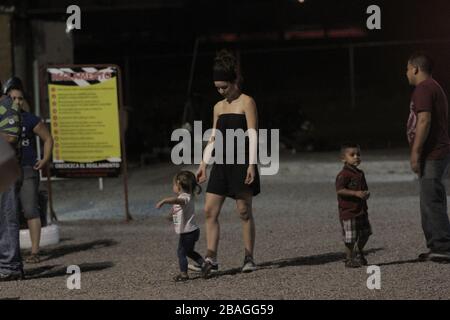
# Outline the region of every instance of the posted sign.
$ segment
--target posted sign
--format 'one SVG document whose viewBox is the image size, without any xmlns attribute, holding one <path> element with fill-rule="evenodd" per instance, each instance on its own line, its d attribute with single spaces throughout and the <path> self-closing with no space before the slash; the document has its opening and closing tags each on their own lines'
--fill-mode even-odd
<svg viewBox="0 0 450 320">
<path fill-rule="evenodd" d="M 54 174 L 58 177 L 95 177 L 118 176 L 121 166 L 121 152 L 119 120 L 119 70 L 117 66 L 78 66 L 62 67 L 56 66 L 47 68 L 48 97 L 51 123 L 51 133 L 54 140 L 53 155 Z"/>
</svg>

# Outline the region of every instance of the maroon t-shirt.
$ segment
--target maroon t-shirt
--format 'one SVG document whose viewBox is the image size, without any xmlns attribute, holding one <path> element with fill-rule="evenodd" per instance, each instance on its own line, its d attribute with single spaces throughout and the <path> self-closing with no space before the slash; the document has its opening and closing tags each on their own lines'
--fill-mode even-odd
<svg viewBox="0 0 450 320">
<path fill-rule="evenodd" d="M 367 191 L 368 189 L 364 173 L 363 171 L 349 165 L 345 165 L 339 173 L 336 178 L 336 191 L 347 189 L 355 191 Z M 342 220 L 346 220 L 351 219 L 368 212 L 367 201 L 357 197 L 353 196 L 344 196 L 338 195 L 339 218 Z"/>
<path fill-rule="evenodd" d="M 417 85 L 412 95 L 410 106 L 410 113 L 407 125 L 407 135 L 410 146 L 412 146 L 415 138 L 418 112 L 431 112 L 431 124 L 429 134 L 424 144 L 422 156 L 423 159 L 434 160 L 445 158 L 450 152 L 450 141 L 448 133 L 448 101 L 442 87 L 431 77 Z"/>
</svg>

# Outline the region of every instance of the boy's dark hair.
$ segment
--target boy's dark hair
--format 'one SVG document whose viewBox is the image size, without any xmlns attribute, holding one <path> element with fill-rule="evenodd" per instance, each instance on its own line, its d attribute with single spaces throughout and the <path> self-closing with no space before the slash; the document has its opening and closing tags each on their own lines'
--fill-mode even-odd
<svg viewBox="0 0 450 320">
<path fill-rule="evenodd" d="M 344 153 L 346 149 L 353 148 L 361 149 L 359 144 L 352 142 L 344 142 L 343 144 L 342 142 L 340 149 L 341 153 Z"/>
<path fill-rule="evenodd" d="M 192 172 L 188 171 L 181 171 L 175 175 L 174 180 L 174 181 L 180 185 L 183 190 L 184 191 L 190 194 L 194 193 L 195 192 L 196 194 L 200 194 L 202 190 L 201 186 L 197 183 L 196 177 Z"/>
<path fill-rule="evenodd" d="M 417 67 L 425 73 L 429 75 L 431 75 L 433 70 L 433 62 L 431 58 L 426 54 L 422 52 L 416 52 L 411 55 L 408 61 L 413 66 Z"/>
</svg>

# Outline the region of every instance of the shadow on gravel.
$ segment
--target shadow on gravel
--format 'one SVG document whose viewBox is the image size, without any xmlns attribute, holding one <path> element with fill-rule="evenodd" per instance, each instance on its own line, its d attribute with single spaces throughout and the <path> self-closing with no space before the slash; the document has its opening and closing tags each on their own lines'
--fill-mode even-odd
<svg viewBox="0 0 450 320">
<path fill-rule="evenodd" d="M 109 239 L 99 240 L 90 242 L 78 244 L 60 246 L 53 249 L 41 250 L 41 256 L 48 256 L 41 259 L 41 262 L 47 261 L 53 259 L 59 258 L 66 255 L 79 252 L 113 246 L 118 244 L 118 242 L 114 240 Z"/>
<path fill-rule="evenodd" d="M 259 269 L 267 269 L 288 267 L 292 266 L 311 265 L 319 265 L 341 261 L 345 260 L 345 254 L 342 252 L 333 252 L 324 254 L 309 256 L 278 260 L 266 262 L 258 264 Z M 368 255 L 382 250 L 385 248 L 374 248 L 364 251 Z"/>
<path fill-rule="evenodd" d="M 44 266 L 26 270 L 25 273 L 25 280 L 34 279 L 49 278 L 65 276 L 68 276 L 67 270 L 67 266 L 57 265 L 51 265 L 47 266 Z M 78 265 L 82 274 L 86 272 L 98 271 L 110 268 L 115 265 L 111 262 L 99 262 L 97 263 L 83 263 Z"/>
<path fill-rule="evenodd" d="M 422 261 L 416 258 L 417 259 L 403 260 L 395 261 L 383 263 L 375 264 L 378 266 L 400 265 L 405 264 L 420 263 L 424 263 L 427 261 Z M 450 261 L 446 260 L 435 260 L 434 263 L 445 264 L 450 264 Z"/>
<path fill-rule="evenodd" d="M 403 260 L 388 262 L 375 264 L 378 266 L 382 266 L 397 265 L 407 264 L 416 263 L 420 263 L 424 262 L 416 258 L 417 259 Z"/>
<path fill-rule="evenodd" d="M 72 238 L 70 238 L 66 237 L 68 238 L 60 238 L 60 243 L 65 242 L 72 240 L 74 239 Z"/>
<path fill-rule="evenodd" d="M 309 256 L 286 259 L 282 259 L 278 260 L 265 262 L 257 264 L 257 270 L 268 269 L 282 268 L 286 267 L 308 265 L 319 265 L 336 262 L 344 260 L 345 256 L 344 252 L 331 252 L 331 253 Z M 230 269 L 211 274 L 208 278 L 214 278 L 227 275 L 235 275 L 241 273 L 241 268 L 234 268 Z M 378 251 L 384 250 L 384 248 L 373 248 L 365 251 L 367 255 L 374 253 Z M 196 277 L 192 279 L 200 278 L 201 277 Z"/>
</svg>

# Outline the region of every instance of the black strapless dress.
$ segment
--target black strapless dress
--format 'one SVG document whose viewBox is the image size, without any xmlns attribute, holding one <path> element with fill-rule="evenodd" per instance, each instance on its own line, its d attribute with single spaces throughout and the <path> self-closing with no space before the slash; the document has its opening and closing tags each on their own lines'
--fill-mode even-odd
<svg viewBox="0 0 450 320">
<path fill-rule="evenodd" d="M 255 196 L 260 193 L 260 179 L 257 165 L 255 165 L 255 177 L 253 182 L 249 185 L 245 184 L 245 180 L 249 163 L 249 146 L 248 137 L 246 138 L 245 145 L 245 161 L 242 165 L 237 163 L 238 153 L 237 149 L 238 145 L 235 138 L 234 149 L 234 160 L 233 164 L 226 164 L 226 145 L 227 141 L 226 136 L 226 129 L 242 129 L 245 133 L 247 130 L 247 124 L 245 114 L 230 113 L 220 114 L 216 124 L 216 129 L 222 133 L 223 139 L 223 164 L 214 163 L 210 173 L 210 176 L 206 192 L 212 193 L 237 199 L 240 195 L 249 193 Z M 216 154 L 215 149 L 212 155 Z"/>
</svg>

